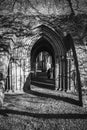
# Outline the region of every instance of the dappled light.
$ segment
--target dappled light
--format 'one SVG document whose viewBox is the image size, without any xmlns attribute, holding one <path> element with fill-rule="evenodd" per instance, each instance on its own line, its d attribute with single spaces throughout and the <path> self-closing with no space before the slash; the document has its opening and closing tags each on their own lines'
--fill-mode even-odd
<svg viewBox="0 0 87 130">
<path fill-rule="evenodd" d="M 17 129 L 26 130 L 55 130 L 53 129 L 60 130 L 86 130 L 87 128 L 87 78 L 87 15 L 87 4 L 86 0 L 23 0 L 1 0 L 0 3 L 0 130 L 13 130 Z"/>
</svg>

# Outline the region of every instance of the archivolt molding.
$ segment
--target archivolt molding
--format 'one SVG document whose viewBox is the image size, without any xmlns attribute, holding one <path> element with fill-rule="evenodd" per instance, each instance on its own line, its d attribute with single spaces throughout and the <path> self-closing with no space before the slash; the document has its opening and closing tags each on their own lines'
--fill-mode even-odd
<svg viewBox="0 0 87 130">
<path fill-rule="evenodd" d="M 44 24 L 37 26 L 34 31 L 35 33 L 35 34 L 32 38 L 30 45 L 31 45 L 31 50 L 32 48 L 37 41 L 42 38 L 46 39 L 52 46 L 55 52 L 55 55 L 56 57 L 61 56 L 66 54 L 66 50 L 63 42 L 63 36 L 61 32 L 60 33 L 60 29 L 58 34 L 58 30 L 56 33 L 56 30 L 53 28 L 46 25 L 42 25 Z"/>
</svg>

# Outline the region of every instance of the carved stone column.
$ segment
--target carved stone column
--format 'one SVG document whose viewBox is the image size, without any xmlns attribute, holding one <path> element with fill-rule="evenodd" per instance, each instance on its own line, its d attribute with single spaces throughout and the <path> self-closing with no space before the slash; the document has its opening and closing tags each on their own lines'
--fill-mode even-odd
<svg viewBox="0 0 87 130">
<path fill-rule="evenodd" d="M 25 92 L 27 92 L 31 90 L 31 85 L 30 87 L 31 83 L 31 72 L 32 74 L 31 65 L 31 61 L 30 52 L 28 52 L 28 57 L 26 61 L 25 75 L 25 80 L 23 88 L 24 93 Z M 33 68 L 32 67 L 32 69 L 33 69 Z"/>
<path fill-rule="evenodd" d="M 58 90 L 59 88 L 59 58 L 57 56 L 55 66 L 55 90 Z"/>
<path fill-rule="evenodd" d="M 59 85 L 60 83 L 59 91 L 63 90 L 62 89 L 62 68 L 63 70 L 62 63 L 62 56 L 60 57 L 60 61 L 59 74 L 59 80 L 60 78 Z"/>
<path fill-rule="evenodd" d="M 62 91 L 63 89 L 63 85 L 64 83 L 63 78 L 64 74 L 64 70 L 63 66 L 64 68 L 63 60 L 63 56 L 61 56 L 60 65 L 60 89 L 58 90 Z"/>
<path fill-rule="evenodd" d="M 8 52 L 3 52 L 5 51 L 0 50 L 0 106 L 4 105 L 3 104 L 4 96 L 4 92 L 5 88 L 6 80 L 8 73 L 8 69 L 9 61 L 10 57 Z"/>
<path fill-rule="evenodd" d="M 70 51 L 67 55 L 67 92 L 71 92 L 71 89 L 70 91 L 71 87 L 71 62 Z"/>
</svg>

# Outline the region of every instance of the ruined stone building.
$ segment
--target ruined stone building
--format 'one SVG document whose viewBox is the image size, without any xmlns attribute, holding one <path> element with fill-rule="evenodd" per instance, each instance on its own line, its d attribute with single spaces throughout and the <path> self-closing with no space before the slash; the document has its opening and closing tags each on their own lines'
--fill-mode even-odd
<svg viewBox="0 0 87 130">
<path fill-rule="evenodd" d="M 81 87 L 80 78 L 80 74 L 81 74 L 85 75 L 84 76 L 86 80 L 86 70 L 83 69 L 82 65 L 83 57 L 87 55 L 86 54 L 84 50 L 85 46 L 81 44 L 75 44 L 81 42 L 78 37 L 81 36 L 84 31 L 86 26 L 83 20 L 83 16 L 85 20 L 85 22 L 87 21 L 86 17 L 82 14 L 80 14 L 76 15 L 78 11 L 74 12 L 75 10 L 70 8 L 69 3 L 65 0 L 65 3 L 61 2 L 55 6 L 55 4 L 49 5 L 50 1 L 48 0 L 48 3 L 44 3 L 39 0 L 37 2 L 33 0 L 34 1 L 21 0 L 23 1 L 18 0 L 13 2 L 9 0 L 9 1 L 4 0 L 1 4 L 0 7 L 0 73 L 1 85 L 4 86 L 6 92 L 13 91 L 11 92 L 22 91 L 26 89 L 30 90 L 31 89 L 31 85 L 35 83 L 34 78 L 38 76 L 38 74 L 40 78 L 42 75 L 45 83 L 44 75 L 46 77 L 47 70 L 51 67 L 51 78 L 50 82 L 52 81 L 53 85 L 53 89 L 58 91 L 62 90 L 67 92 L 72 90 L 73 91 L 79 91 L 78 88 L 79 84 Z M 84 79 L 82 75 L 81 79 L 82 83 L 84 83 Z M 82 41 L 86 41 L 86 37 L 85 36 L 82 40 Z M 80 26 L 79 21 L 79 19 L 81 23 L 82 22 Z M 81 3 L 79 3 L 80 7 Z M 82 30 L 83 28 L 83 32 L 81 32 Z M 85 57 L 84 60 L 86 61 Z M 84 29 L 83 27 L 84 24 Z M 77 62 L 80 61 L 79 63 Z M 79 72 L 80 69 L 80 73 Z"/>
</svg>

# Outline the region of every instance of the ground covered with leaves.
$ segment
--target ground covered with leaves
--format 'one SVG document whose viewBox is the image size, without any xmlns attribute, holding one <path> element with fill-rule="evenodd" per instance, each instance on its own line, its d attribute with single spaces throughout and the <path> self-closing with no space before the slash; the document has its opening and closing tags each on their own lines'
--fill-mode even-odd
<svg viewBox="0 0 87 130">
<path fill-rule="evenodd" d="M 46 89 L 37 88 L 37 89 L 33 87 L 31 92 L 29 93 L 10 94 L 7 94 L 6 93 L 3 107 L 0 110 L 0 130 L 87 130 L 87 112 L 86 95 L 87 94 L 83 95 L 83 107 L 82 107 L 77 104 L 78 96 L 75 94 L 66 93 L 62 92 L 51 91 Z M 73 101 L 75 100 L 76 102 Z"/>
</svg>

